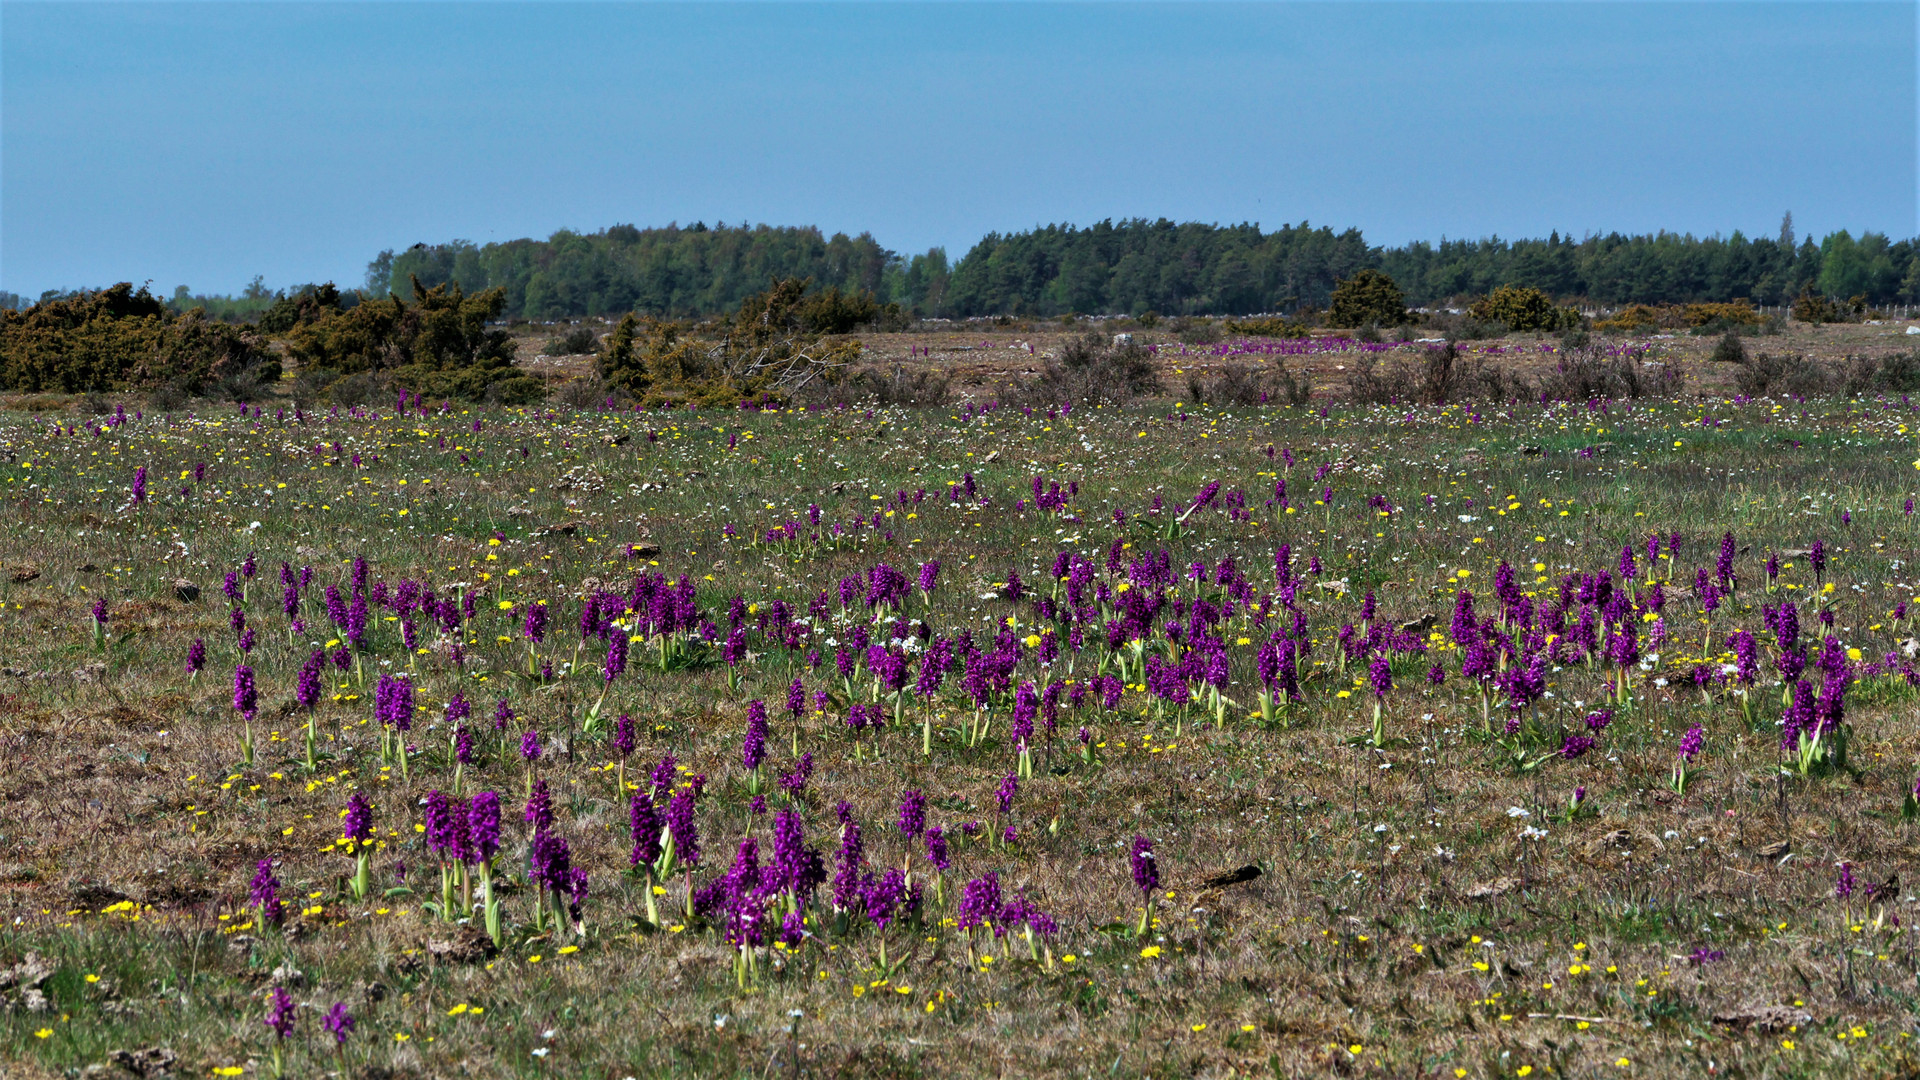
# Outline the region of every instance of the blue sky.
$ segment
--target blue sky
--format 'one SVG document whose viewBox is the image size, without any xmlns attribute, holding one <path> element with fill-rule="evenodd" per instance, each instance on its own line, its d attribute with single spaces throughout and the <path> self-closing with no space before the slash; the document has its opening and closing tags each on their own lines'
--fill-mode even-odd
<svg viewBox="0 0 1920 1080">
<path fill-rule="evenodd" d="M 1665 230 L 1773 235 L 1790 208 L 1802 233 L 1916 230 L 1916 17 L 1913 3 L 830 4 L 41 4 L 0 2 L 0 287 L 32 296 L 47 288 L 152 280 L 157 290 L 235 291 L 258 273 L 273 287 L 328 278 L 355 285 L 379 249 L 458 237 L 487 242 L 574 228 L 745 220 L 859 232 L 906 253 L 943 243 L 956 258 L 985 232 L 1126 216 L 1359 226 L 1374 243 L 1441 237 Z"/>
</svg>

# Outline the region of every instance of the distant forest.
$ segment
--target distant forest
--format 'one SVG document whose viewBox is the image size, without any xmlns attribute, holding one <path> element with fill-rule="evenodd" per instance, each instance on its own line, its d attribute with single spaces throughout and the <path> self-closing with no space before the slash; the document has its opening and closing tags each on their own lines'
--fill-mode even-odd
<svg viewBox="0 0 1920 1080">
<path fill-rule="evenodd" d="M 369 266 L 369 291 L 408 294 L 413 275 L 427 286 L 455 280 L 469 291 L 502 286 L 508 313 L 531 320 L 606 315 L 633 310 L 661 316 L 692 317 L 724 313 L 777 277 L 812 277 L 818 287 L 867 292 L 918 317 L 1091 314 L 1251 314 L 1327 306 L 1334 283 L 1367 266 L 1389 273 L 1416 306 L 1435 306 L 1512 284 L 1536 287 L 1558 298 L 1604 305 L 1749 300 L 1762 304 L 1788 303 L 1806 287 L 1841 300 L 1863 295 L 1872 304 L 1920 302 L 1920 251 L 1914 240 L 1890 241 L 1884 234 L 1835 232 L 1820 242 L 1795 240 L 1789 217 L 1778 236 L 1759 239 L 1662 234 L 1418 242 L 1399 247 L 1372 247 L 1357 229 L 1341 231 L 1302 223 L 1265 231 L 1254 225 L 1223 226 L 1138 219 L 985 236 L 954 265 L 940 247 L 907 258 L 882 248 L 870 234 L 825 237 L 818 229 L 696 225 L 643 230 L 624 225 L 589 234 L 561 231 L 546 241 L 522 240 L 479 246 L 459 241 L 384 253 Z"/>
<path fill-rule="evenodd" d="M 637 313 L 692 319 L 730 312 L 777 278 L 811 278 L 817 288 L 867 294 L 918 318 L 996 315 L 1288 313 L 1327 306 L 1334 283 L 1365 267 L 1390 274 L 1415 307 L 1456 304 L 1504 285 L 1534 286 L 1560 300 L 1606 306 L 1747 300 L 1782 305 L 1808 289 L 1842 301 L 1858 297 L 1873 305 L 1920 302 L 1920 243 L 1875 233 L 1796 239 L 1789 214 L 1776 237 L 1605 234 L 1571 238 L 1420 241 L 1397 247 L 1369 245 L 1360 232 L 1299 223 L 1274 229 L 1133 219 L 1081 227 L 1058 225 L 984 237 L 955 264 L 941 247 L 907 257 L 884 248 L 869 234 L 825 236 L 818 228 L 696 224 L 643 229 L 630 225 L 481 245 L 459 240 L 379 253 L 366 270 L 365 293 L 411 297 L 413 279 L 428 287 L 454 281 L 469 293 L 500 287 L 507 317 L 544 320 Z M 170 300 L 177 310 L 201 305 L 215 318 L 247 320 L 270 307 L 279 296 L 256 281 L 241 297 L 196 296 L 182 286 Z"/>
</svg>

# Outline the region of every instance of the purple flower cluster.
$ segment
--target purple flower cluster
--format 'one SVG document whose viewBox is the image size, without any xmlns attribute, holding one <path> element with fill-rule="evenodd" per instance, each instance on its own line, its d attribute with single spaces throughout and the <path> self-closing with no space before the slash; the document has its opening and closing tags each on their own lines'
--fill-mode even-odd
<svg viewBox="0 0 1920 1080">
<path fill-rule="evenodd" d="M 757 771 L 765 760 L 769 725 L 767 711 L 763 702 L 756 700 L 748 704 L 748 723 L 742 746 L 742 759 L 744 768 L 750 772 Z"/>
<path fill-rule="evenodd" d="M 1019 784 L 1017 772 L 1009 771 L 1003 778 L 995 793 L 996 805 L 1000 814 L 1005 815 L 1011 812 L 1013 802 L 1019 790 Z"/>
<path fill-rule="evenodd" d="M 997 872 L 990 871 L 981 877 L 968 881 L 964 887 L 958 911 L 958 927 L 964 931 L 992 925 L 998 918 L 1002 909 L 1000 884 Z"/>
<path fill-rule="evenodd" d="M 436 790 L 428 793 L 424 800 L 425 836 L 428 849 L 438 855 L 443 863 L 463 863 L 483 861 L 473 840 L 476 819 L 484 818 L 486 811 L 480 809 L 482 796 L 492 798 L 497 822 L 497 798 L 486 792 L 476 794 L 472 801 L 464 807 Z"/>
<path fill-rule="evenodd" d="M 268 1013 L 262 1023 L 274 1033 L 277 1039 L 283 1041 L 290 1037 L 295 1026 L 296 1010 L 295 1003 L 284 987 L 276 986 L 268 993 Z"/>
<path fill-rule="evenodd" d="M 233 706 L 249 723 L 256 717 L 258 706 L 258 696 L 253 669 L 245 664 L 236 667 L 233 689 Z"/>
<path fill-rule="evenodd" d="M 410 730 L 414 713 L 413 685 L 404 675 L 383 675 L 376 688 L 375 701 L 375 718 L 384 727 L 403 732 Z"/>
<path fill-rule="evenodd" d="M 554 819 L 551 791 L 545 779 L 541 779 L 534 784 L 523 812 L 523 820 L 530 826 L 536 834 L 547 831 L 552 826 Z"/>
<path fill-rule="evenodd" d="M 490 861 L 499 850 L 501 833 L 501 810 L 499 796 L 491 791 L 482 791 L 471 798 L 467 812 L 467 831 L 466 842 L 474 862 L 482 863 Z"/>
<path fill-rule="evenodd" d="M 626 668 L 628 656 L 628 637 L 624 630 L 616 628 L 608 639 L 607 652 L 602 671 L 602 677 L 605 683 L 610 684 L 617 680 Z"/>
<path fill-rule="evenodd" d="M 1383 655 L 1377 655 L 1371 661 L 1369 667 L 1369 679 L 1370 687 L 1377 698 L 1383 700 L 1392 687 L 1392 675 L 1390 661 Z"/>
<path fill-rule="evenodd" d="M 1149 896 L 1159 887 L 1159 875 L 1152 842 L 1142 835 L 1136 835 L 1133 840 L 1130 857 L 1130 862 L 1133 879 L 1137 888 L 1145 895 Z"/>
<path fill-rule="evenodd" d="M 1704 731 L 1701 725 L 1695 724 L 1685 733 L 1678 747 L 1678 756 L 1682 761 L 1690 764 L 1697 758 L 1704 746 Z"/>
<path fill-rule="evenodd" d="M 629 804 L 629 823 L 632 846 L 629 865 L 638 866 L 651 864 L 660 859 L 662 823 L 651 796 L 646 790 L 634 792 Z"/>
<path fill-rule="evenodd" d="M 796 799 L 804 792 L 813 770 L 813 756 L 811 751 L 804 751 L 792 770 L 782 773 L 779 779 L 780 788 L 786 792 L 790 799 Z"/>
<path fill-rule="evenodd" d="M 909 790 L 903 793 L 898 813 L 898 823 L 903 836 L 910 840 L 920 837 L 926 830 L 926 819 L 927 799 L 923 792 L 916 790 Z"/>
<path fill-rule="evenodd" d="M 310 711 L 316 707 L 321 697 L 321 673 L 325 670 L 326 656 L 323 650 L 316 649 L 311 652 L 298 673 L 295 690 L 295 699 L 300 706 Z"/>
<path fill-rule="evenodd" d="M 249 904 L 259 910 L 262 921 L 270 925 L 277 925 L 284 920 L 284 907 L 278 893 L 281 884 L 273 872 L 273 861 L 269 858 L 263 858 L 258 861 L 255 874 L 249 884 Z"/>
<path fill-rule="evenodd" d="M 695 795 L 693 789 L 685 788 L 674 793 L 667 806 L 665 814 L 666 826 L 675 846 L 675 858 L 681 864 L 688 867 L 696 867 L 700 861 L 700 851 L 695 818 Z"/>
<path fill-rule="evenodd" d="M 373 837 L 372 808 L 362 792 L 356 790 L 349 795 L 346 811 L 343 816 L 342 838 L 357 846 L 367 844 Z"/>
</svg>

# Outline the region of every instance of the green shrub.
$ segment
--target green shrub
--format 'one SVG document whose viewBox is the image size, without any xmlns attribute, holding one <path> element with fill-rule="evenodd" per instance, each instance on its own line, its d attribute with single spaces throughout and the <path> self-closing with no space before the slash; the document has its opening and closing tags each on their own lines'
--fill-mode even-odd
<svg viewBox="0 0 1920 1080">
<path fill-rule="evenodd" d="M 1404 294 L 1391 277 L 1379 270 L 1367 268 L 1336 284 L 1332 292 L 1327 321 L 1330 326 L 1347 328 L 1396 325 L 1407 321 L 1408 317 Z"/>
<path fill-rule="evenodd" d="M 1508 285 L 1495 289 L 1492 293 L 1473 304 L 1470 313 L 1477 321 L 1502 323 L 1512 332 L 1554 332 L 1580 326 L 1579 312 L 1569 308 L 1556 307 L 1546 294 L 1536 288 Z"/>
<path fill-rule="evenodd" d="M 598 373 L 606 383 L 638 399 L 644 399 L 657 387 L 663 390 L 704 380 L 708 375 L 710 345 L 688 335 L 687 328 L 677 323 L 647 318 L 644 323 L 629 312 L 604 341 L 596 361 Z"/>
<path fill-rule="evenodd" d="M 944 406 L 950 397 L 951 377 L 938 371 L 925 368 L 907 369 L 897 364 L 889 371 L 867 368 L 856 371 L 848 378 L 833 384 L 821 386 L 807 397 L 831 404 L 864 404 L 918 408 L 936 408 Z"/>
<path fill-rule="evenodd" d="M 882 309 L 871 292 L 842 292 L 838 285 L 803 296 L 794 309 L 801 325 L 809 332 L 818 335 L 834 335 L 850 333 L 859 327 L 876 321 L 882 316 Z M 810 280 L 803 283 L 803 287 L 811 284 Z"/>
<path fill-rule="evenodd" d="M 1730 329 L 1717 344 L 1711 356 L 1714 362 L 1745 364 L 1747 360 L 1747 354 L 1738 334 Z"/>
<path fill-rule="evenodd" d="M 1002 397 L 1013 404 L 1054 405 L 1065 403 L 1123 403 L 1137 396 L 1155 394 L 1161 389 L 1158 367 L 1151 352 L 1139 343 L 1114 344 L 1112 338 L 1099 331 L 1089 331 L 1065 342 L 1056 358 L 1050 359 L 1038 376 L 1010 386 Z"/>
<path fill-rule="evenodd" d="M 573 327 L 565 333 L 549 339 L 542 347 L 542 353 L 548 356 L 567 356 L 591 353 L 596 351 L 597 337 L 590 327 Z"/>
<path fill-rule="evenodd" d="M 1890 393 L 1909 394 L 1920 389 L 1920 352 L 1908 352 L 1879 357 L 1848 356 L 1842 366 L 1845 393 L 1856 396 L 1873 393 Z"/>
<path fill-rule="evenodd" d="M 1610 355 L 1601 348 L 1590 347 L 1560 352 L 1553 367 L 1538 380 L 1535 390 L 1547 399 L 1563 401 L 1581 401 L 1596 398 L 1637 398 L 1649 396 L 1670 396 L 1680 391 L 1682 380 L 1678 369 L 1666 363 L 1645 361 L 1643 352 L 1631 351 L 1621 355 Z"/>
<path fill-rule="evenodd" d="M 1195 374 L 1188 377 L 1188 394 L 1193 402 L 1232 406 L 1275 405 L 1303 405 L 1311 400 L 1311 386 L 1307 381 L 1294 375 L 1282 361 L 1276 361 L 1269 365 L 1230 364 L 1223 366 L 1217 378 L 1212 383 L 1204 383 Z"/>
<path fill-rule="evenodd" d="M 1757 325 L 1764 320 L 1745 298 L 1724 303 L 1689 303 L 1681 307 L 1681 317 L 1688 327 L 1697 328 L 1707 326 L 1729 327 L 1735 325 Z"/>
<path fill-rule="evenodd" d="M 1229 319 L 1226 323 L 1227 332 L 1243 335 L 1276 338 L 1305 338 L 1309 333 L 1306 323 L 1273 317 L 1258 317 L 1246 319 Z"/>
<path fill-rule="evenodd" d="M 1777 355 L 1760 353 L 1754 356 L 1735 373 L 1734 382 L 1739 392 L 1750 397 L 1757 397 L 1769 394 L 1785 394 L 1806 397 L 1828 394 L 1845 387 L 1849 376 L 1831 366 L 1798 354 Z"/>
<path fill-rule="evenodd" d="M 368 374 L 376 384 L 413 391 L 423 396 L 516 404 L 538 399 L 544 392 L 539 381 L 514 369 L 512 344 L 507 332 L 486 326 L 504 307 L 504 292 L 497 288 L 467 296 L 456 282 L 427 289 L 414 280 L 415 302 L 410 305 L 398 297 L 363 303 L 349 310 L 334 312 L 296 328 L 287 343 L 287 352 L 308 371 L 329 373 L 328 389 L 341 378 Z"/>
<path fill-rule="evenodd" d="M 869 323 L 879 306 L 867 307 L 859 297 L 832 290 L 809 296 L 805 279 L 785 279 L 744 301 L 738 314 L 714 327 L 696 328 L 673 322 L 627 316 L 603 344 L 597 368 L 607 383 L 647 403 L 673 402 L 720 406 L 763 395 L 784 398 L 802 390 L 841 382 L 861 353 L 860 343 L 824 340 L 829 328 L 847 326 L 846 320 L 864 312 Z"/>
<path fill-rule="evenodd" d="M 256 324 L 261 332 L 275 335 L 288 333 L 299 326 L 315 322 L 353 306 L 331 281 L 318 285 L 306 285 L 292 294 L 279 299 L 261 315 Z"/>
<path fill-rule="evenodd" d="M 25 392 L 54 391 L 67 393 L 142 390 L 171 386 L 184 393 L 202 393 L 225 384 L 263 384 L 279 379 L 279 366 L 261 337 L 249 329 L 208 320 L 199 310 L 176 316 L 144 287 L 135 291 L 129 282 L 39 303 L 25 311 L 0 311 L 0 388 Z"/>
<path fill-rule="evenodd" d="M 1211 344 L 1219 342 L 1223 335 L 1219 325 L 1208 319 L 1182 316 L 1173 320 L 1170 327 L 1181 342 L 1188 344 Z"/>
<path fill-rule="evenodd" d="M 1793 319 L 1817 325 L 1822 323 L 1838 321 L 1842 318 L 1842 311 L 1832 300 L 1822 294 L 1815 292 L 1811 284 L 1805 286 L 1792 305 Z"/>
</svg>

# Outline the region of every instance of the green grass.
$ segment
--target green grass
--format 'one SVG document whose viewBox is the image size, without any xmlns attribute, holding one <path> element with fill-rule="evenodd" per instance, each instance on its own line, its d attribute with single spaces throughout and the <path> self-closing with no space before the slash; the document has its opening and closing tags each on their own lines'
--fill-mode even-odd
<svg viewBox="0 0 1920 1080">
<path fill-rule="evenodd" d="M 0 1042 L 26 1075 L 78 1075 L 116 1051 L 167 1046 L 181 1075 L 273 1070 L 264 994 L 284 966 L 300 1019 L 283 1055 L 289 1075 L 921 1076 L 1636 1075 L 1855 1076 L 1912 1073 L 1914 835 L 1900 812 L 1920 746 L 1915 692 L 1897 672 L 1860 676 L 1847 698 L 1854 774 L 1780 777 L 1779 694 L 1759 605 L 1798 600 L 1803 635 L 1828 631 L 1875 661 L 1914 633 L 1892 610 L 1920 595 L 1912 519 L 1916 453 L 1902 403 L 1690 400 L 1586 405 L 1217 410 L 1158 404 L 1046 414 L 877 411 L 597 413 L 558 409 L 242 420 L 218 407 L 96 431 L 71 413 L 0 413 L 0 479 L 10 506 L 0 573 L 0 967 L 42 958 L 44 1009 L 1 989 Z M 1301 700 L 1268 725 L 1252 715 L 1255 652 L 1267 636 L 1242 603 L 1221 625 L 1238 709 L 1168 708 L 1130 689 L 1117 709 L 1067 708 L 1013 804 L 1018 843 L 997 846 L 994 789 L 1016 761 L 1003 706 L 975 746 L 959 671 L 894 727 L 852 735 L 828 637 L 846 638 L 836 584 L 884 560 L 908 575 L 939 558 L 940 584 L 897 614 L 984 642 L 1008 616 L 1037 633 L 1035 606 L 1003 597 L 1009 569 L 1043 597 L 1060 550 L 1103 564 L 1115 540 L 1129 560 L 1166 548 L 1174 568 L 1230 556 L 1263 595 L 1273 588 L 1273 551 L 1291 543 L 1312 639 Z M 833 874 L 841 799 L 863 828 L 870 867 L 930 866 L 894 825 L 902 789 L 925 790 L 932 825 L 982 823 L 916 924 L 876 930 L 825 910 L 797 951 L 760 950 L 745 986 L 720 927 L 684 918 L 685 879 L 663 881 L 662 928 L 646 924 L 605 722 L 586 732 L 605 647 L 574 648 L 585 583 L 624 592 L 638 572 L 692 577 L 703 616 L 721 625 L 736 594 L 759 616 L 831 592 L 832 621 L 796 652 L 751 632 L 736 691 L 714 649 L 690 643 L 666 672 L 642 640 L 606 703 L 640 721 L 630 783 L 665 752 L 706 777 L 697 886 L 723 872 L 745 834 L 771 851 L 772 815 L 753 815 L 739 751 L 749 699 L 772 711 L 769 778 L 811 751 L 817 770 L 796 808 Z M 1680 533 L 1658 663 L 1635 669 L 1631 704 L 1577 761 L 1549 756 L 1603 693 L 1605 662 L 1564 664 L 1515 740 L 1486 734 L 1479 696 L 1444 638 L 1394 664 L 1384 747 L 1364 746 L 1373 704 L 1334 640 L 1371 589 L 1392 626 L 1433 615 L 1444 636 L 1463 582 L 1488 616 L 1500 560 L 1544 603 L 1563 574 L 1609 570 L 1651 530 Z M 485 735 L 464 783 L 503 794 L 506 947 L 489 962 L 435 956 L 454 929 L 422 909 L 439 876 L 416 828 L 423 794 L 453 782 L 443 705 L 458 690 L 484 729 L 500 696 L 519 714 L 509 733 Z M 335 636 L 319 597 L 361 555 L 388 586 L 408 578 L 477 602 L 457 668 L 433 633 L 411 658 L 378 607 L 360 675 L 335 673 L 315 719 L 327 758 L 309 775 L 293 684 L 310 647 Z M 582 933 L 532 930 L 518 733 L 541 734 L 560 833 L 591 877 Z M 992 870 L 1059 923 L 1039 963 L 1019 936 L 969 944 L 949 922 L 964 882 Z M 252 552 L 259 565 L 245 602 L 262 705 L 248 768 L 230 695 L 237 651 L 220 582 Z M 371 702 L 378 673 L 412 669 L 421 705 L 407 770 L 381 764 Z M 338 816 L 356 786 L 376 805 L 375 883 L 422 892 L 353 900 Z M 1737 627 L 1765 645 L 1751 726 L 1725 687 L 1702 699 L 1691 666 L 1721 660 Z M 241 929 L 254 862 L 270 856 L 296 915 L 280 930 Z M 1734 533 L 1740 590 L 1703 623 L 1689 583 Z M 1154 839 L 1162 880 L 1144 941 L 1127 848 L 1136 833 Z M 1678 738 L 1697 722 L 1707 731 L 1700 778 L 1681 797 L 1666 789 Z M 1820 539 L 1831 553 L 1820 593 L 1803 556 L 1768 591 L 1765 556 Z M 521 617 L 543 599 L 554 615 L 539 655 L 559 677 L 529 680 Z M 280 561 L 314 568 L 294 645 L 278 594 Z M 1804 1009 L 1800 1030 L 1751 1031 L 1714 1018 L 1764 1004 Z M 1016 509 L 1034 476 L 1080 487 L 1067 516 Z M 1054 680 L 1114 671 L 1101 634 L 1051 665 Z M 882 522 L 836 541 L 754 542 L 791 520 L 808 536 L 879 510 Z M 783 708 L 794 675 L 835 701 L 792 727 Z M 1902 877 L 1892 896 L 1834 898 L 1838 860 L 1866 884 Z M 338 1001 L 358 1022 L 338 1055 L 319 1018 Z M 1170 520 L 1215 479 L 1224 495 L 1168 539 Z M 1252 863 L 1256 881 L 1203 892 L 1202 878 Z M 991 503 L 960 508 L 946 493 L 967 472 Z M 111 608 L 105 647 L 96 651 L 88 608 L 103 597 Z M 181 666 L 193 638 L 207 642 L 208 668 L 192 681 Z M 127 486 L 145 464 L 149 499 L 131 506 Z M 1295 512 L 1265 505 L 1282 478 Z M 1014 681 L 1042 677 L 1029 654 Z"/>
</svg>

